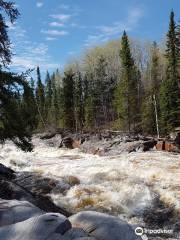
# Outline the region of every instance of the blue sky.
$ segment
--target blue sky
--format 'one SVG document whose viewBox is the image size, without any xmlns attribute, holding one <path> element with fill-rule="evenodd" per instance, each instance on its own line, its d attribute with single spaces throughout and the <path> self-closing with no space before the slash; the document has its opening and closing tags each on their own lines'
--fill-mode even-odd
<svg viewBox="0 0 180 240">
<path fill-rule="evenodd" d="M 50 72 L 58 68 L 62 69 L 64 65 L 68 60 L 81 54 L 85 49 L 112 39 L 116 39 L 120 38 L 124 29 L 128 32 L 129 36 L 136 38 L 146 39 L 160 41 L 164 38 L 168 28 L 169 16 L 170 10 L 174 9 L 176 16 L 176 20 L 180 19 L 180 0 L 15 0 L 21 16 L 15 25 L 8 24 L 14 53 L 12 67 L 13 71 L 24 71 L 29 68 L 33 68 L 39 64 L 43 73 L 48 69 Z"/>
</svg>

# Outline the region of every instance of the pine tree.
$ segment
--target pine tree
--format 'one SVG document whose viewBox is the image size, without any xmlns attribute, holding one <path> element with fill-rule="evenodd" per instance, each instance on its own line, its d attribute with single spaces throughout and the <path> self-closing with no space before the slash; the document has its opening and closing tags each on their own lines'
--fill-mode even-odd
<svg viewBox="0 0 180 240">
<path fill-rule="evenodd" d="M 172 129 L 180 124 L 180 89 L 178 86 L 179 79 L 178 66 L 178 40 L 176 30 L 176 26 L 174 18 L 174 12 L 172 11 L 170 15 L 170 19 L 169 30 L 167 35 L 166 52 L 167 63 L 166 78 L 162 83 L 161 87 L 160 96 L 161 121 L 161 125 L 162 131 L 165 134 L 171 131 Z"/>
<path fill-rule="evenodd" d="M 122 37 L 121 45 L 122 44 L 120 53 L 122 68 L 120 81 L 117 87 L 115 94 L 115 106 L 117 110 L 118 116 L 120 123 L 121 128 L 130 132 L 133 126 L 133 130 L 135 130 L 135 124 L 137 120 L 137 113 L 138 97 L 137 99 L 138 93 L 138 81 L 139 73 L 132 57 L 129 42 L 128 37 L 125 31 Z"/>
</svg>

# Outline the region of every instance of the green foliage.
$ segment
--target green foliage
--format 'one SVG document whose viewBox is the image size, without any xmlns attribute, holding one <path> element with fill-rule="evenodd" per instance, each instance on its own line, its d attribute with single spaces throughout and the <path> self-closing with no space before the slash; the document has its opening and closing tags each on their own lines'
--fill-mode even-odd
<svg viewBox="0 0 180 240">
<path fill-rule="evenodd" d="M 180 88 L 178 85 L 179 80 L 180 76 L 178 70 L 178 52 L 179 54 L 178 47 L 178 40 L 176 30 L 176 25 L 174 19 L 174 12 L 171 12 L 170 16 L 170 20 L 169 29 L 167 36 L 166 50 L 167 66 L 166 77 L 164 81 L 162 82 L 161 87 L 160 96 L 161 118 L 161 123 L 162 129 L 164 134 L 169 132 L 175 127 L 179 125 L 180 125 Z"/>
<path fill-rule="evenodd" d="M 68 129 L 73 130 L 75 129 L 75 124 L 74 107 L 74 74 L 72 70 L 71 69 L 64 73 L 63 84 L 63 113 L 64 123 L 64 127 Z"/>
<path fill-rule="evenodd" d="M 40 129 L 45 127 L 45 93 L 44 86 L 41 80 L 40 68 L 38 66 L 37 69 L 37 79 L 36 96 L 36 102 L 38 110 L 39 126 Z"/>
<path fill-rule="evenodd" d="M 82 75 L 80 71 L 79 71 L 75 74 L 74 79 L 74 103 L 75 121 L 75 125 L 76 131 L 81 131 L 83 127 L 84 123 L 84 104 L 83 87 L 83 82 Z"/>
<path fill-rule="evenodd" d="M 32 144 L 30 143 L 31 137 L 31 130 L 35 119 L 30 118 L 27 114 L 27 108 L 24 108 L 24 103 L 21 98 L 20 91 L 23 91 L 23 95 L 27 97 L 31 91 L 28 83 L 24 80 L 23 76 L 18 76 L 11 73 L 4 72 L 0 71 L 0 97 L 1 101 L 0 108 L 0 121 L 1 125 L 0 130 L 0 140 L 2 143 L 7 139 L 11 140 L 19 147 L 25 151 L 32 151 Z"/>
<path fill-rule="evenodd" d="M 121 72 L 120 81 L 115 92 L 115 106 L 117 110 L 119 121 L 120 119 L 120 126 L 127 131 L 135 130 L 135 125 L 137 120 L 138 112 L 140 110 L 137 109 L 138 103 L 138 83 L 139 73 L 132 57 L 128 38 L 126 32 L 124 32 L 121 44 L 122 44 L 120 54 L 122 67 Z"/>
<path fill-rule="evenodd" d="M 154 135 L 156 134 L 156 124 L 155 107 L 155 103 L 153 99 L 153 95 L 155 97 L 156 101 L 156 105 L 158 112 L 158 124 L 159 122 L 159 114 L 160 106 L 159 100 L 161 80 L 160 77 L 160 69 L 159 58 L 158 53 L 159 55 L 159 50 L 157 45 L 155 41 L 152 45 L 151 51 L 150 68 L 150 84 L 146 90 L 143 103 L 142 106 L 142 128 L 144 133 Z"/>
</svg>

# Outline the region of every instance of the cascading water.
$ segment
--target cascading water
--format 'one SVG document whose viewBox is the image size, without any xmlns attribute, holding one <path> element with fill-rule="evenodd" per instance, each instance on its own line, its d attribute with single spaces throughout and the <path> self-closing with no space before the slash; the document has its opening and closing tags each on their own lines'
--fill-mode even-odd
<svg viewBox="0 0 180 240">
<path fill-rule="evenodd" d="M 154 151 L 143 153 L 138 152 L 127 154 L 124 153 L 116 156 L 99 156 L 83 153 L 78 149 L 68 150 L 51 147 L 41 140 L 36 138 L 33 140 L 35 146 L 34 151 L 30 153 L 25 153 L 15 147 L 11 142 L 7 142 L 0 150 L 0 162 L 18 171 L 24 171 L 37 172 L 45 176 L 56 179 L 59 183 L 50 195 L 55 204 L 64 207 L 73 212 L 77 212 L 86 209 L 91 209 L 108 213 L 126 218 L 129 222 L 133 221 L 137 223 L 144 209 L 151 205 L 156 193 L 159 195 L 161 200 L 168 205 L 173 205 L 178 212 L 180 207 L 178 199 L 179 197 L 180 159 L 180 155 L 170 154 L 172 153 Z M 80 184 L 75 184 L 62 193 L 61 189 L 65 183 L 64 179 L 69 176 L 73 176 L 80 180 Z"/>
</svg>

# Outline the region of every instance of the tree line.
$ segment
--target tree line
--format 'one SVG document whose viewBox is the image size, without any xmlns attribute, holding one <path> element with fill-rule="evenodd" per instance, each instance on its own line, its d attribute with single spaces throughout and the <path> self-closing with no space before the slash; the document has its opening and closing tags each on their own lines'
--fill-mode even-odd
<svg viewBox="0 0 180 240">
<path fill-rule="evenodd" d="M 171 12 L 170 17 L 169 29 L 167 35 L 165 47 L 156 43 L 145 42 L 129 39 L 127 34 L 124 30 L 121 40 L 112 41 L 104 45 L 93 48 L 87 51 L 81 59 L 74 60 L 66 66 L 64 73 L 59 72 L 59 69 L 51 75 L 47 71 L 45 81 L 42 81 L 39 66 L 37 69 L 37 81 L 32 80 L 32 86 L 36 110 L 34 112 L 37 123 L 37 129 L 51 128 L 63 128 L 75 131 L 95 131 L 109 128 L 129 132 L 141 133 L 154 135 L 157 134 L 163 136 L 171 131 L 176 127 L 180 125 L 180 26 L 176 25 L 174 17 L 174 12 Z"/>
<path fill-rule="evenodd" d="M 51 74 L 47 71 L 46 78 L 42 80 L 40 67 L 37 67 L 37 78 L 29 80 L 30 73 L 14 74 L 7 69 L 11 62 L 12 55 L 6 22 L 7 16 L 12 24 L 18 18 L 19 13 L 14 3 L 9 1 L 0 0 L 0 142 L 4 142 L 7 138 L 11 140 L 25 151 L 32 151 L 31 139 L 32 133 L 52 129 L 62 128 L 70 130 L 74 132 L 93 131 L 99 131 L 103 129 L 112 129 L 130 132 L 164 136 L 180 125 L 180 27 L 175 21 L 173 10 L 170 15 L 170 19 L 169 28 L 166 39 L 166 45 L 131 39 L 130 39 L 125 31 L 121 39 L 112 41 L 100 46 L 95 47 L 86 51 L 84 55 L 80 58 L 70 62 L 65 68 L 63 73 L 58 70 Z"/>
</svg>

